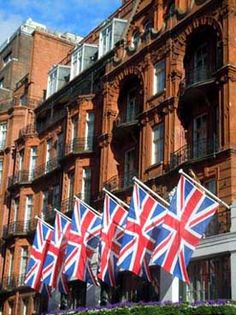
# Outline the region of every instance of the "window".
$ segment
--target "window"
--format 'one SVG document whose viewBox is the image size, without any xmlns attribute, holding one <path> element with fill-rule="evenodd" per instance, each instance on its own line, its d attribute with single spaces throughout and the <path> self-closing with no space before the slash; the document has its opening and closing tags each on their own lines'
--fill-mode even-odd
<svg viewBox="0 0 236 315">
<path fill-rule="evenodd" d="M 2 180 L 3 176 L 2 178 L 3 172 L 3 160 L 0 160 L 0 185 L 2 185 Z"/>
<path fill-rule="evenodd" d="M 49 166 L 51 166 L 50 161 L 51 161 L 52 147 L 52 139 L 50 139 L 47 141 L 46 152 L 46 172 L 50 171 L 51 167 Z"/>
<path fill-rule="evenodd" d="M 154 94 L 157 94 L 163 91 L 165 87 L 165 62 L 164 60 L 160 60 L 155 66 L 154 72 L 155 70 L 154 77 Z"/>
<path fill-rule="evenodd" d="M 16 222 L 18 217 L 19 205 L 19 199 L 17 198 L 13 200 L 13 222 Z"/>
<path fill-rule="evenodd" d="M 102 29 L 100 33 L 99 44 L 99 57 L 101 57 L 110 51 L 118 41 L 122 38 L 123 32 L 127 23 L 127 21 L 115 18 L 110 22 Z"/>
<path fill-rule="evenodd" d="M 4 149 L 5 147 L 6 142 L 7 128 L 7 123 L 3 122 L 5 123 L 0 123 L 0 150 Z"/>
<path fill-rule="evenodd" d="M 91 192 L 91 168 L 84 168 L 83 170 L 82 181 L 81 199 L 87 202 L 91 201 L 90 200 Z"/>
<path fill-rule="evenodd" d="M 53 188 L 52 203 L 53 208 L 59 209 L 60 207 L 60 189 L 59 185 L 55 185 Z"/>
<path fill-rule="evenodd" d="M 57 68 L 54 69 L 49 73 L 48 80 L 47 97 L 48 97 L 55 93 L 57 88 Z"/>
<path fill-rule="evenodd" d="M 195 158 L 199 158 L 207 154 L 207 114 L 202 114 L 194 119 L 193 124 L 193 157 Z"/>
<path fill-rule="evenodd" d="M 129 187 L 132 183 L 132 179 L 136 172 L 135 171 L 135 150 L 133 147 L 132 149 L 125 152 L 124 170 L 124 177 L 123 188 Z"/>
<path fill-rule="evenodd" d="M 226 299 L 230 299 L 230 260 L 229 256 L 220 256 L 218 257 L 213 257 L 203 260 L 190 262 L 188 268 L 188 272 L 190 280 L 190 285 L 183 284 L 186 290 L 183 294 L 183 299 L 191 303 L 196 301 L 215 300 L 219 298 Z"/>
<path fill-rule="evenodd" d="M 77 137 L 78 129 L 78 118 L 77 116 L 72 118 L 72 123 L 71 138 L 72 142 L 70 143 L 72 144 L 71 147 L 72 152 L 76 147 L 77 141 L 78 141 Z"/>
<path fill-rule="evenodd" d="M 139 31 L 135 31 L 132 36 L 131 43 L 131 47 L 133 48 L 137 48 L 140 41 L 140 35 Z"/>
<path fill-rule="evenodd" d="M 36 167 L 37 157 L 37 147 L 31 147 L 30 150 L 30 158 L 29 175 L 29 180 L 32 180 L 34 177 Z"/>
<path fill-rule="evenodd" d="M 71 75 L 71 79 L 78 75 L 81 71 L 82 73 L 82 49 L 79 49 L 75 51 L 72 56 L 72 64 Z"/>
<path fill-rule="evenodd" d="M 3 61 L 4 65 L 5 65 L 11 61 L 12 59 L 12 52 L 9 52 L 3 59 Z"/>
<path fill-rule="evenodd" d="M 22 299 L 22 310 L 21 314 L 24 315 L 28 315 L 28 299 Z"/>
<path fill-rule="evenodd" d="M 67 194 L 68 192 L 68 197 L 69 199 L 73 199 L 74 197 L 74 190 L 75 174 L 73 173 L 69 173 L 68 176 L 68 189 Z"/>
<path fill-rule="evenodd" d="M 64 137 L 63 133 L 59 133 L 61 134 L 58 134 L 57 143 L 57 159 L 60 160 L 63 156 L 63 147 Z"/>
<path fill-rule="evenodd" d="M 20 272 L 19 270 L 20 277 L 21 279 L 21 275 L 23 276 L 26 272 L 27 263 L 28 257 L 28 249 L 27 247 L 23 247 L 21 248 L 20 265 Z M 21 285 L 23 284 L 23 280 L 24 280 L 22 276 L 22 280 L 21 283 L 18 284 Z"/>
<path fill-rule="evenodd" d="M 9 302 L 8 307 L 8 315 L 13 315 L 14 313 L 14 306 L 13 302 Z"/>
<path fill-rule="evenodd" d="M 100 39 L 101 55 L 104 55 L 112 49 L 112 25 L 110 25 L 107 27 L 101 32 Z"/>
<path fill-rule="evenodd" d="M 42 209 L 43 215 L 47 215 L 49 202 L 49 193 L 46 189 L 46 191 L 43 191 L 43 211 Z"/>
<path fill-rule="evenodd" d="M 56 65 L 49 71 L 48 76 L 47 94 L 47 98 L 49 97 L 63 87 L 68 81 L 70 74 L 70 66 L 62 65 Z"/>
<path fill-rule="evenodd" d="M 3 78 L 1 79 L 0 80 L 0 88 L 4 88 L 4 78 Z"/>
<path fill-rule="evenodd" d="M 207 79 L 208 75 L 207 71 L 208 57 L 207 47 L 207 43 L 205 43 L 197 47 L 197 48 L 194 54 L 194 82 L 192 82 L 192 83 L 201 81 Z"/>
<path fill-rule="evenodd" d="M 163 123 L 160 123 L 153 128 L 152 137 L 153 141 L 152 146 L 152 164 L 154 164 L 159 163 L 163 161 L 163 157 L 164 141 L 164 127 Z"/>
<path fill-rule="evenodd" d="M 31 195 L 27 195 L 26 198 L 25 209 L 24 226 L 25 230 L 27 230 L 28 229 L 30 225 L 30 221 L 32 217 L 33 201 L 33 196 Z"/>
<path fill-rule="evenodd" d="M 135 120 L 138 112 L 137 104 L 136 91 L 137 90 L 133 89 L 129 91 L 127 95 L 127 103 L 126 120 L 128 122 L 130 122 Z"/>
<path fill-rule="evenodd" d="M 8 255 L 9 259 L 8 272 L 9 281 L 11 281 L 11 277 L 13 273 L 14 263 L 14 250 L 12 247 L 9 251 L 9 257 Z"/>
<path fill-rule="evenodd" d="M 86 115 L 86 121 L 85 138 L 85 150 L 92 150 L 93 146 L 94 127 L 94 113 L 92 112 L 88 112 Z"/>
<path fill-rule="evenodd" d="M 22 149 L 19 153 L 19 163 L 18 168 L 19 172 L 23 170 L 23 166 L 24 156 L 24 152 Z"/>
<path fill-rule="evenodd" d="M 73 53 L 72 58 L 72 62 L 71 75 L 70 79 L 72 79 L 79 74 L 93 63 L 95 59 L 95 55 L 97 54 L 98 49 L 97 45 L 87 44 L 89 43 L 83 43 L 85 44 L 79 46 Z"/>
</svg>

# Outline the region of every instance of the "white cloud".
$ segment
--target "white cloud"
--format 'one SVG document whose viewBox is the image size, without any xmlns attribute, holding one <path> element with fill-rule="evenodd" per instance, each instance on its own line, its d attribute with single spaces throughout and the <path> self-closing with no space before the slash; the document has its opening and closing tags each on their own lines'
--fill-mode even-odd
<svg viewBox="0 0 236 315">
<path fill-rule="evenodd" d="M 76 33 L 77 34 L 83 36 L 87 35 L 90 31 L 111 14 L 115 9 L 119 7 L 121 0 L 90 0 L 86 1 L 82 0 L 61 0 L 57 1 L 53 0 L 7 0 L 6 5 L 1 8 L 0 17 L 0 44 L 16 30 L 19 25 L 29 17 L 30 17 L 35 21 L 43 24 L 50 29 L 55 31 Z"/>
<path fill-rule="evenodd" d="M 0 14 L 0 45 L 17 30 L 17 28 L 21 25 L 22 21 L 22 17 L 18 15 L 12 14 L 5 16 L 1 11 Z"/>
</svg>

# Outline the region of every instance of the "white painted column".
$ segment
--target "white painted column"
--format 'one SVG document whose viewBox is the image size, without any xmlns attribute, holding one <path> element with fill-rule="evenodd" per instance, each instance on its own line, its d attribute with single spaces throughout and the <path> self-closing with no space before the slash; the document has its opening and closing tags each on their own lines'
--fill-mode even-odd
<svg viewBox="0 0 236 315">
<path fill-rule="evenodd" d="M 179 302 L 179 279 L 166 272 L 165 270 L 161 269 L 160 274 L 160 299 L 162 302 L 166 301 L 170 301 L 174 303 L 177 302 Z"/>
<path fill-rule="evenodd" d="M 231 206 L 231 227 L 230 232 L 236 232 L 236 200 L 234 200 Z"/>
<path fill-rule="evenodd" d="M 231 253 L 230 257 L 231 269 L 231 300 L 236 300 L 236 251 L 232 252 Z"/>
</svg>

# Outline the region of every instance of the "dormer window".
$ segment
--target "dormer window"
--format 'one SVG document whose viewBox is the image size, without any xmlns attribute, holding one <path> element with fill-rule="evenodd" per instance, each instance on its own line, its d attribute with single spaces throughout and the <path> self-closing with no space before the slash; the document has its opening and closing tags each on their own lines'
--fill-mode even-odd
<svg viewBox="0 0 236 315">
<path fill-rule="evenodd" d="M 70 66 L 60 65 L 56 65 L 49 71 L 48 78 L 47 94 L 47 98 L 49 97 L 56 92 L 66 84 L 68 76 L 70 73 Z"/>
<path fill-rule="evenodd" d="M 107 23 L 100 33 L 99 44 L 99 57 L 101 57 L 113 49 L 114 45 L 121 39 L 123 32 L 127 23 L 127 21 L 125 20 L 114 18 L 111 22 Z"/>
<path fill-rule="evenodd" d="M 97 54 L 98 49 L 97 45 L 87 44 L 85 42 L 85 44 L 78 46 L 72 55 L 71 70 L 71 74 L 70 79 L 72 79 L 82 72 L 84 70 L 94 63 L 96 52 Z"/>
</svg>

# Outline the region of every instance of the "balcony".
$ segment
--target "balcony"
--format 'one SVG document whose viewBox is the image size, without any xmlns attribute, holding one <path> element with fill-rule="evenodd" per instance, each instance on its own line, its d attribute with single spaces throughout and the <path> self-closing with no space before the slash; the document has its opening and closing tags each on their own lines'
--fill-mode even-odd
<svg viewBox="0 0 236 315">
<path fill-rule="evenodd" d="M 20 129 L 19 133 L 19 137 L 31 136 L 36 134 L 37 133 L 36 130 L 36 126 L 34 124 L 30 124 Z"/>
<path fill-rule="evenodd" d="M 4 226 L 3 231 L 3 239 L 6 239 L 10 237 L 17 236 L 26 235 L 34 231 L 36 227 L 37 221 L 36 219 L 30 219 L 32 220 L 21 221 L 17 221 L 9 223 L 9 224 Z"/>
<path fill-rule="evenodd" d="M 14 274 L 10 276 L 7 276 L 3 277 L 1 282 L 0 283 L 0 290 L 3 291 L 11 291 L 20 287 L 25 287 L 26 285 L 24 284 L 25 274 L 22 274 L 18 275 Z"/>
<path fill-rule="evenodd" d="M 132 185 L 133 187 L 133 177 L 136 176 L 137 176 L 138 172 L 135 170 L 132 171 L 127 173 L 121 176 L 116 175 L 116 176 L 111 177 L 108 181 L 104 183 L 104 187 L 108 190 L 112 192 L 117 191 L 124 190 L 130 188 Z"/>
<path fill-rule="evenodd" d="M 9 188 L 15 185 L 22 184 L 26 184 L 31 182 L 34 177 L 34 171 L 20 171 L 14 175 L 9 177 L 8 182 L 8 188 Z"/>
<path fill-rule="evenodd" d="M 216 140 L 201 139 L 201 140 L 194 142 L 191 144 L 187 144 L 182 147 L 173 153 L 171 155 L 169 164 L 167 168 L 168 172 L 169 171 L 176 168 L 186 162 L 195 161 L 206 157 L 212 154 L 219 152 L 219 148 L 218 143 Z"/>
<path fill-rule="evenodd" d="M 38 166 L 35 170 L 34 174 L 34 178 L 31 180 L 34 180 L 53 171 L 59 167 L 60 165 L 58 161 L 58 158 L 54 158 L 56 159 L 52 159 L 45 163 L 40 166 Z"/>
<path fill-rule="evenodd" d="M 65 155 L 67 155 L 71 153 L 76 154 L 84 153 L 88 153 L 93 151 L 95 147 L 95 139 L 94 137 L 88 138 L 84 137 L 86 138 L 76 138 L 68 144 L 66 144 L 65 149 Z"/>
<path fill-rule="evenodd" d="M 137 118 L 137 113 L 132 113 L 124 112 L 126 113 L 121 113 L 115 121 L 114 124 L 113 133 L 114 137 L 118 138 L 122 138 L 127 137 L 127 134 L 131 133 L 135 133 L 137 130 L 139 121 Z"/>
<path fill-rule="evenodd" d="M 206 67 L 202 67 L 200 68 L 188 69 L 184 70 L 186 71 L 186 77 L 183 82 L 183 84 L 184 88 L 188 88 L 191 86 L 201 84 L 209 83 L 213 81 L 214 79 L 212 73 L 213 73 L 212 69 L 210 69 Z"/>
</svg>

